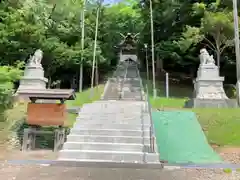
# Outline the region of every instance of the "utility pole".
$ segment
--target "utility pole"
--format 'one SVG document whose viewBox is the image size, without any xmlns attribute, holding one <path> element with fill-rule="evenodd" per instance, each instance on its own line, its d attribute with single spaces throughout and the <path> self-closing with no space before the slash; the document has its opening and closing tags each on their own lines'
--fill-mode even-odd
<svg viewBox="0 0 240 180">
<path fill-rule="evenodd" d="M 96 57 L 97 40 L 98 32 L 99 16 L 100 10 L 101 5 L 103 0 L 100 0 L 97 10 L 96 20 L 95 33 L 94 48 L 93 55 L 92 70 L 91 83 L 90 98 L 94 97 L 93 96 L 93 92 L 94 78 L 95 71 Z"/>
<path fill-rule="evenodd" d="M 239 105 L 240 103 L 240 71 L 239 67 L 240 63 L 240 51 L 239 42 L 240 44 L 239 39 L 239 28 L 238 23 L 239 23 L 238 19 L 238 15 L 237 0 L 233 0 L 233 9 L 234 23 L 235 45 L 236 64 L 237 81 L 236 90 L 237 88 L 237 101 Z"/>
<path fill-rule="evenodd" d="M 145 57 L 147 72 L 147 85 L 149 85 L 149 71 L 148 58 L 148 51 L 147 53 L 148 49 L 148 45 L 146 44 L 144 44 L 145 50 Z"/>
<path fill-rule="evenodd" d="M 81 13 L 81 52 L 82 50 L 81 55 L 80 65 L 79 80 L 79 92 L 82 92 L 83 86 L 83 58 L 84 44 L 85 28 L 85 6 L 86 0 L 83 0 L 83 5 Z"/>
<path fill-rule="evenodd" d="M 155 63 L 154 48 L 154 37 L 153 22 L 153 11 L 152 4 L 152 0 L 150 0 L 150 12 L 151 28 L 151 41 L 152 57 L 152 67 L 153 83 L 153 97 L 156 98 L 157 96 L 156 88 L 155 77 Z"/>
</svg>

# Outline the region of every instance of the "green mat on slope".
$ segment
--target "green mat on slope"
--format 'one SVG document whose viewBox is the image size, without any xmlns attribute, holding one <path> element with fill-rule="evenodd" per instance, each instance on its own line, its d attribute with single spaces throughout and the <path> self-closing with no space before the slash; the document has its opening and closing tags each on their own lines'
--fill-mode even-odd
<svg viewBox="0 0 240 180">
<path fill-rule="evenodd" d="M 222 162 L 221 158 L 218 155 L 209 145 L 195 114 L 196 113 L 184 111 L 159 111 L 157 112 L 152 112 L 152 115 L 155 129 L 155 133 L 157 141 L 158 150 L 160 154 L 160 159 L 168 161 L 170 163 L 216 163 Z"/>
</svg>

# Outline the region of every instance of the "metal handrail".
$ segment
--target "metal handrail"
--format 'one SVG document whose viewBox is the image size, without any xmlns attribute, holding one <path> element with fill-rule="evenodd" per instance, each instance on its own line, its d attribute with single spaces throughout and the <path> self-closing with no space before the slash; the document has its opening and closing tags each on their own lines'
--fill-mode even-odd
<svg viewBox="0 0 240 180">
<path fill-rule="evenodd" d="M 156 152 L 155 147 L 155 133 L 152 117 L 152 112 L 151 108 L 152 110 L 151 106 L 148 93 L 148 87 L 146 84 L 146 102 L 147 110 L 149 114 L 150 118 L 150 132 L 149 130 L 150 136 L 149 135 L 150 139 L 150 149 L 152 153 L 155 153 Z"/>
</svg>

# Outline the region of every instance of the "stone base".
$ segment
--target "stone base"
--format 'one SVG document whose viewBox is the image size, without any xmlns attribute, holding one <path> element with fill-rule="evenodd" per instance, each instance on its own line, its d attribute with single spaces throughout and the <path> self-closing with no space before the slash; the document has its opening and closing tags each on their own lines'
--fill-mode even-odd
<svg viewBox="0 0 240 180">
<path fill-rule="evenodd" d="M 24 77 L 36 78 L 43 77 L 44 77 L 44 71 L 41 65 L 39 66 L 40 65 L 35 65 L 31 66 L 33 65 L 28 66 L 30 65 L 26 66 L 24 73 Z"/>
<path fill-rule="evenodd" d="M 45 78 L 41 78 L 37 79 L 22 77 L 24 78 L 20 80 L 20 84 L 18 90 L 23 89 L 46 89 L 46 87 L 47 79 Z"/>
<path fill-rule="evenodd" d="M 187 101 L 186 100 L 184 107 L 187 108 L 237 108 L 238 106 L 237 101 L 234 99 L 199 99 L 193 98 L 195 99 L 191 99 Z"/>
</svg>

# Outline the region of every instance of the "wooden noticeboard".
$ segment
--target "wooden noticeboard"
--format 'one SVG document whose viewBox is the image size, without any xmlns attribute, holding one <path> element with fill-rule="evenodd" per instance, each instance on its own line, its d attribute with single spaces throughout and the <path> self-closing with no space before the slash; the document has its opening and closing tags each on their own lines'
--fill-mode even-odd
<svg viewBox="0 0 240 180">
<path fill-rule="evenodd" d="M 50 126 L 63 126 L 64 124 L 64 122 L 67 116 L 66 111 L 66 105 L 64 104 L 54 104 L 50 103 L 46 104 L 42 103 L 28 103 L 27 112 L 27 123 L 30 125 Z"/>
</svg>

